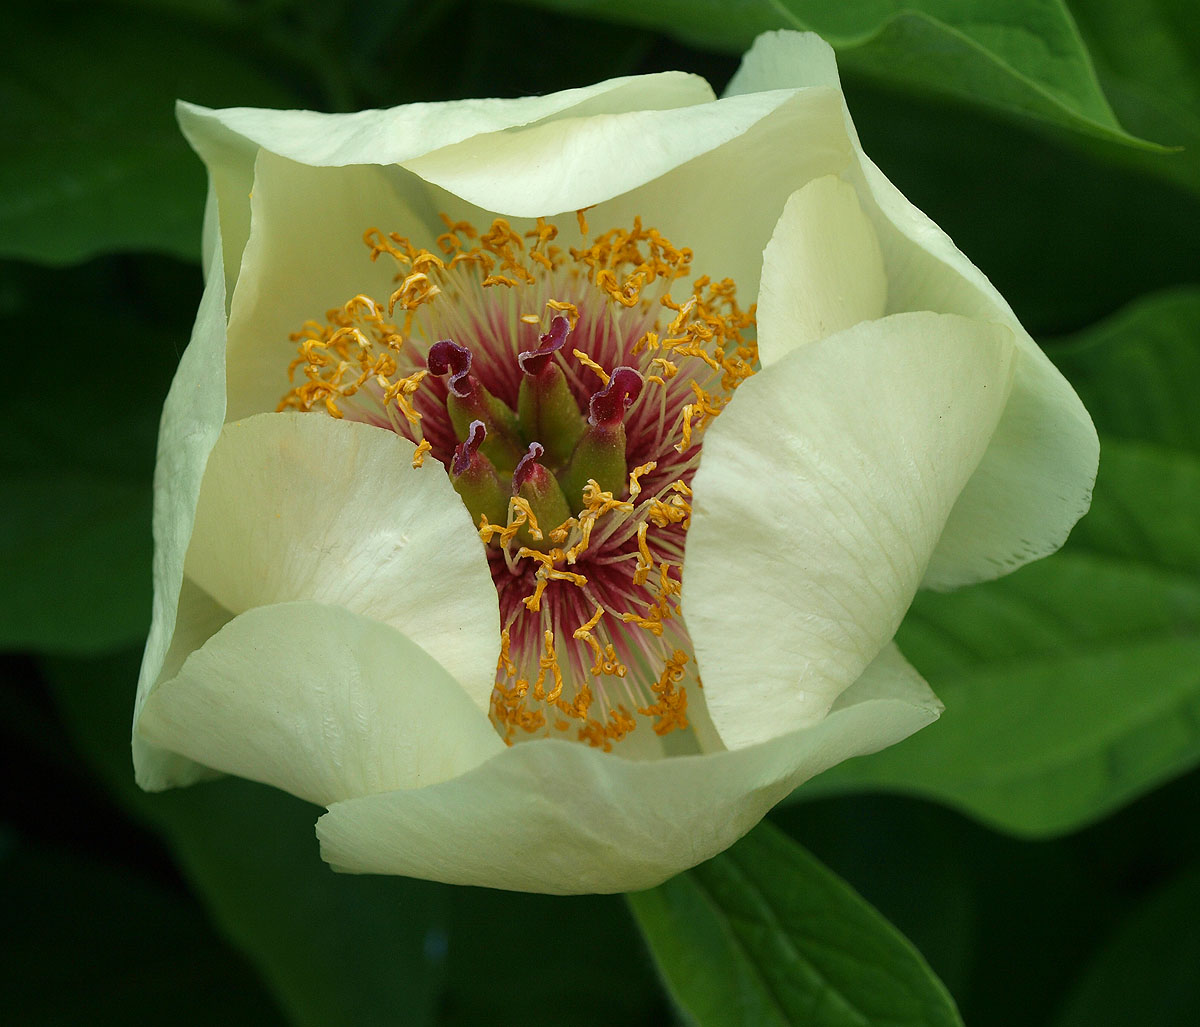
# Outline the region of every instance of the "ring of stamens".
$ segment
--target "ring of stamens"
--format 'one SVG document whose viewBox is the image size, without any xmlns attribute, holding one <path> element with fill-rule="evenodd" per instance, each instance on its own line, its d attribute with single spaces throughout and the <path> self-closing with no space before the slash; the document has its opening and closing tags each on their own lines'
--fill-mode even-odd
<svg viewBox="0 0 1200 1027">
<path fill-rule="evenodd" d="M 287 370 L 293 384 L 278 409 L 314 410 L 385 426 L 415 443 L 414 468 L 431 456 L 444 466 L 475 520 L 500 598 L 502 632 L 491 716 L 504 740 L 565 733 L 608 751 L 645 721 L 660 736 L 688 726 L 688 687 L 700 685 L 679 607 L 685 536 L 691 519 L 691 480 L 699 460 L 702 434 L 757 364 L 753 311 L 739 308 L 733 281 L 696 278 L 679 301 L 671 294 L 690 273 L 692 254 L 639 222 L 592 237 L 579 211 L 580 247 L 557 246 L 558 228 L 541 218 L 523 235 L 499 218 L 484 232 L 446 216 L 434 251 L 371 227 L 363 236 L 372 260 L 389 259 L 397 264 L 396 287 L 384 303 L 360 294 L 290 336 L 298 351 Z"/>
</svg>

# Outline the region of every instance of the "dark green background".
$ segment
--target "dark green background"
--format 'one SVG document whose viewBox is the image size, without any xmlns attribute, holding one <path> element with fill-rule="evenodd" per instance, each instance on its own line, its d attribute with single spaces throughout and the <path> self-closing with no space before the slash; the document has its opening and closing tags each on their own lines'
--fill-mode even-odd
<svg viewBox="0 0 1200 1027">
<path fill-rule="evenodd" d="M 1187 0 L 1072 0 L 1085 75 L 1048 100 L 1037 83 L 1047 0 L 967 3 L 982 23 L 1006 10 L 1024 29 L 1012 61 L 978 47 L 934 0 L 901 17 L 890 3 L 863 3 L 860 23 L 835 2 L 620 3 L 554 3 L 228 0 L 27 4 L 10 18 L 0 84 L 0 318 L 7 355 L 0 519 L 3 807 L 0 831 L 0 886 L 7 957 L 0 965 L 0 1004 L 6 1023 L 669 1024 L 686 1009 L 704 1024 L 755 1022 L 748 983 L 714 973 L 724 1006 L 699 1003 L 654 919 L 735 865 L 721 862 L 628 904 L 619 897 L 552 899 L 389 879 L 334 877 L 319 860 L 311 829 L 318 810 L 269 789 L 229 780 L 150 798 L 133 788 L 127 735 L 139 650 L 149 620 L 150 486 L 157 416 L 198 302 L 203 171 L 174 128 L 172 101 L 345 110 L 413 101 L 547 92 L 616 75 L 677 68 L 702 73 L 720 90 L 758 27 L 815 25 L 836 41 L 848 99 L 867 153 L 990 276 L 1089 403 L 1105 446 L 1094 510 L 1060 555 L 996 584 L 917 600 L 900 642 L 949 706 L 942 722 L 894 750 L 838 768 L 771 815 L 775 825 L 853 885 L 918 947 L 974 1027 L 1196 1024 L 1200 1010 L 1200 554 L 1200 48 Z M 677 1007 L 667 995 L 631 908 L 642 921 Z M 807 1023 L 782 1003 L 781 1022 Z"/>
</svg>

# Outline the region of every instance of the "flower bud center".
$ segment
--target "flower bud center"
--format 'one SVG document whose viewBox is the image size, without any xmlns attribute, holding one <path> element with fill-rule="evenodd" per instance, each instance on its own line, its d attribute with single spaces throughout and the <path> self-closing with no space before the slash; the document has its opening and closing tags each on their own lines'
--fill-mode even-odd
<svg viewBox="0 0 1200 1027">
<path fill-rule="evenodd" d="M 555 243 L 560 229 L 540 218 L 523 235 L 499 218 L 485 232 L 443 216 L 447 229 L 429 249 L 372 228 L 364 236 L 373 260 L 386 255 L 397 263 L 396 288 L 385 304 L 360 294 L 294 335 L 303 379 L 285 395 L 279 409 L 319 410 L 387 427 L 415 444 L 414 468 L 431 455 L 440 463 L 478 528 L 499 597 L 502 628 L 491 719 L 506 741 L 567 734 L 605 750 L 629 746 L 636 727 L 645 725 L 651 738 L 681 732 L 686 750 L 689 702 L 700 685 L 678 604 L 693 474 L 700 458 L 702 434 L 756 364 L 753 313 L 740 310 L 732 281 L 701 278 L 686 286 L 692 254 L 639 222 L 591 237 L 579 212 L 580 246 L 564 249 Z"/>
</svg>

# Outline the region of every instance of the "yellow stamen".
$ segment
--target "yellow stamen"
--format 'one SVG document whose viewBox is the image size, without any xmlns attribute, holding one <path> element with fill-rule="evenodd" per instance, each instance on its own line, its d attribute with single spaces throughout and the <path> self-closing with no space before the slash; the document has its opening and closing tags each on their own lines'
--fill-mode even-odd
<svg viewBox="0 0 1200 1027">
<path fill-rule="evenodd" d="M 643 475 L 648 473 L 657 467 L 657 461 L 650 461 L 634 468 L 629 475 L 629 500 L 633 501 L 640 495 L 642 488 L 639 478 Z"/>
<path fill-rule="evenodd" d="M 594 372 L 601 380 L 606 387 L 609 384 L 610 376 L 603 368 L 584 352 L 578 349 L 573 349 L 572 353 L 583 365 Z"/>
<path fill-rule="evenodd" d="M 414 452 L 412 460 L 412 465 L 414 469 L 419 469 L 423 466 L 425 454 L 431 451 L 432 447 L 428 440 L 422 439 Z"/>
<path fill-rule="evenodd" d="M 663 736 L 673 730 L 686 728 L 688 724 L 686 715 L 687 705 L 686 689 L 678 685 L 684 676 L 684 668 L 688 660 L 687 654 L 677 649 L 667 663 L 657 682 L 651 687 L 658 700 L 654 704 L 638 708 L 639 713 L 657 718 L 653 728 L 656 734 Z"/>
</svg>

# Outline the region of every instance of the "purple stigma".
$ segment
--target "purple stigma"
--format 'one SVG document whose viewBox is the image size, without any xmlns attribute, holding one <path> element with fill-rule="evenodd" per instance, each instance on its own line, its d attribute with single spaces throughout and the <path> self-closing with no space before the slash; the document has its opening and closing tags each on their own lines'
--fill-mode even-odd
<svg viewBox="0 0 1200 1027">
<path fill-rule="evenodd" d="M 459 345 L 450 340 L 442 340 L 431 346 L 427 358 L 427 367 L 432 374 L 439 377 L 449 373 L 448 388 L 451 393 L 462 400 L 472 395 L 474 388 L 469 374 L 472 363 L 472 353 L 468 348 Z"/>
<path fill-rule="evenodd" d="M 644 383 L 643 377 L 635 368 L 625 366 L 615 368 L 607 385 L 591 397 L 589 405 L 589 423 L 595 427 L 614 428 L 623 422 L 624 414 L 640 396 Z"/>
<path fill-rule="evenodd" d="M 553 318 L 549 331 L 539 336 L 540 346 L 533 350 L 521 352 L 518 356 L 518 363 L 525 374 L 535 377 L 545 369 L 553 354 L 562 348 L 570 331 L 568 319 L 560 315 Z"/>
<path fill-rule="evenodd" d="M 451 473 L 458 476 L 466 472 L 479 448 L 486 437 L 486 429 L 484 423 L 480 420 L 475 420 L 470 423 L 467 439 L 456 447 L 453 456 L 451 466 Z"/>
<path fill-rule="evenodd" d="M 513 472 L 512 481 L 512 495 L 518 494 L 520 488 L 530 480 L 539 471 L 545 472 L 538 461 L 544 453 L 544 448 L 540 443 L 534 442 L 529 445 L 527 453 L 521 458 Z"/>
</svg>

